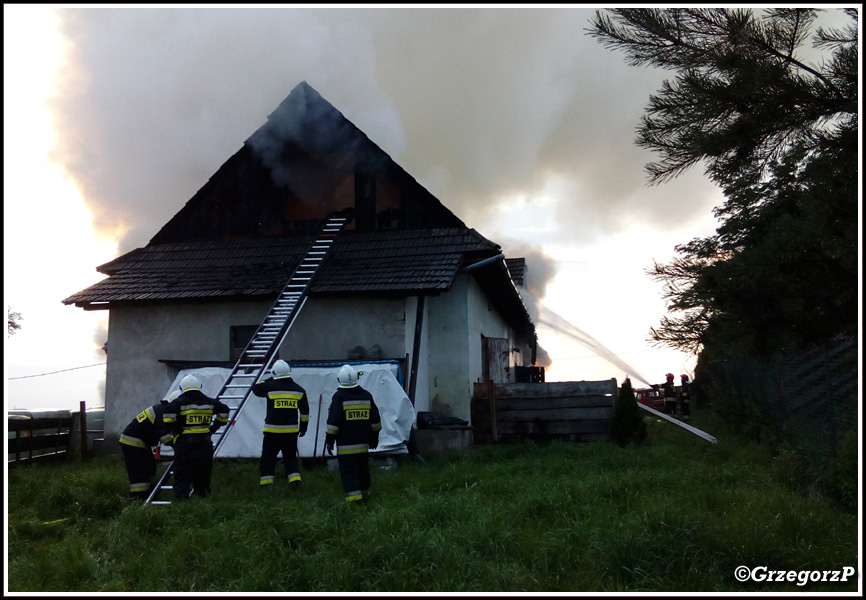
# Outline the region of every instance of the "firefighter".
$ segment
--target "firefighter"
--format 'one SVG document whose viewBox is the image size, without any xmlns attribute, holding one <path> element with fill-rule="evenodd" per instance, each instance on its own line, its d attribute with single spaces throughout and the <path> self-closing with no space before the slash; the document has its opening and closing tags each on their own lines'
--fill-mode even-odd
<svg viewBox="0 0 866 600">
<path fill-rule="evenodd" d="M 146 500 L 153 488 L 153 478 L 156 472 L 157 465 L 153 450 L 160 442 L 171 446 L 173 442 L 173 437 L 168 427 L 163 420 L 163 415 L 165 408 L 168 404 L 168 399 L 164 399 L 158 403 L 151 406 L 140 412 L 124 429 L 119 439 L 129 480 L 129 497 L 136 500 Z"/>
<path fill-rule="evenodd" d="M 677 403 L 677 393 L 674 384 L 674 376 L 671 372 L 666 375 L 666 381 L 662 386 L 664 401 L 664 413 L 674 416 L 676 415 Z"/>
<path fill-rule="evenodd" d="M 268 486 L 273 484 L 278 454 L 282 452 L 282 458 L 289 483 L 295 486 L 301 482 L 297 452 L 298 437 L 304 437 L 309 423 L 309 406 L 306 390 L 292 379 L 289 365 L 284 360 L 278 360 L 273 364 L 271 377 L 254 385 L 252 391 L 257 396 L 265 398 L 267 402 L 260 465 L 260 486 Z"/>
<path fill-rule="evenodd" d="M 372 395 L 359 384 L 359 373 L 351 365 L 342 365 L 338 375 L 338 388 L 333 395 L 328 413 L 325 444 L 328 452 L 332 456 L 335 443 L 337 447 L 337 458 L 343 490 L 347 501 L 361 501 L 369 494 L 370 484 L 369 458 L 368 450 L 377 448 L 381 427 L 380 414 Z"/>
<path fill-rule="evenodd" d="M 228 422 L 229 407 L 217 399 L 210 398 L 201 391 L 202 383 L 196 376 L 189 374 L 184 376 L 179 385 L 180 394 L 166 406 L 163 418 L 177 438 L 174 444 L 174 474 L 173 495 L 176 500 L 183 500 L 193 495 L 204 497 L 210 495 L 213 460 L 213 447 L 210 436 Z"/>
<path fill-rule="evenodd" d="M 689 377 L 685 374 L 681 374 L 681 383 L 679 395 L 680 405 L 680 411 L 682 420 L 690 420 L 690 410 Z"/>
</svg>

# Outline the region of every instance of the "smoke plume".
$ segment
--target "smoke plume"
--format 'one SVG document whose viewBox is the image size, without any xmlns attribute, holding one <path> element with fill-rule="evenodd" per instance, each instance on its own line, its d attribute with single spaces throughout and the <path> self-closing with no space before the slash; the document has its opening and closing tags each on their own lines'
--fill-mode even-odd
<svg viewBox="0 0 866 600">
<path fill-rule="evenodd" d="M 482 231 L 504 196 L 536 193 L 558 176 L 569 196 L 555 208 L 559 240 L 589 238 L 599 231 L 614 232 L 632 220 L 659 224 L 675 213 L 679 222 L 705 211 L 700 200 L 708 185 L 687 196 L 645 189 L 642 167 L 649 157 L 633 147 L 634 130 L 650 92 L 660 85 L 660 74 L 626 67 L 620 58 L 584 34 L 592 10 L 580 8 L 313 8 L 288 6 L 258 8 L 60 7 L 61 29 L 67 41 L 66 56 L 52 104 L 57 140 L 54 156 L 82 192 L 102 236 L 120 239 L 120 252 L 144 245 L 233 154 L 302 79 L 311 85 L 465 222 Z"/>
</svg>

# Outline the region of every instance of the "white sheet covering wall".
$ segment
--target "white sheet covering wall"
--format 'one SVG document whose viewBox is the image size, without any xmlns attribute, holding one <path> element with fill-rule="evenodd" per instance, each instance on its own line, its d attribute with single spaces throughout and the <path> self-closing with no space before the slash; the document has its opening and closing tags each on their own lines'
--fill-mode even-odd
<svg viewBox="0 0 866 600">
<path fill-rule="evenodd" d="M 378 448 L 373 452 L 407 453 L 405 442 L 409 437 L 415 418 L 414 408 L 397 379 L 399 366 L 393 363 L 352 364 L 361 374 L 359 384 L 372 394 L 380 413 L 382 424 Z M 298 440 L 298 449 L 300 457 L 314 457 L 323 455 L 328 408 L 338 385 L 337 376 L 341 365 L 292 367 L 292 378 L 306 390 L 310 406 L 310 419 L 307 434 Z M 215 443 L 224 430 L 227 436 L 220 446 L 216 457 L 258 458 L 261 454 L 262 436 L 265 414 L 265 400 L 251 394 L 232 426 L 222 429 L 214 437 Z M 217 367 L 181 369 L 165 396 L 176 396 L 180 380 L 187 374 L 196 375 L 202 382 L 202 392 L 215 398 L 232 369 Z M 163 455 L 170 456 L 173 449 L 162 446 L 160 450 Z M 227 402 L 230 408 L 237 408 L 238 400 Z"/>
</svg>

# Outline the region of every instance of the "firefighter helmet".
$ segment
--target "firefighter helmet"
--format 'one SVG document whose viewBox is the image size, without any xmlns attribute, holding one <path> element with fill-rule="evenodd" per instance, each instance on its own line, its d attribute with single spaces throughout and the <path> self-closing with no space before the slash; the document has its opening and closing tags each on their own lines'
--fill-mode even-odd
<svg viewBox="0 0 866 600">
<path fill-rule="evenodd" d="M 681 377 L 681 381 L 686 382 L 690 381 L 689 380 L 689 376 L 685 374 L 682 374 Z"/>
<path fill-rule="evenodd" d="M 274 377 L 278 378 L 291 376 L 291 371 L 289 365 L 284 360 L 280 359 L 275 362 L 272 367 L 272 372 Z"/>
<path fill-rule="evenodd" d="M 668 373 L 667 375 L 666 373 L 666 380 L 668 381 L 672 381 L 674 380 L 674 376 L 672 373 Z"/>
<path fill-rule="evenodd" d="M 347 364 L 342 366 L 339 372 L 338 377 L 339 384 L 341 388 L 349 388 L 357 386 L 359 374 L 353 367 Z"/>
<path fill-rule="evenodd" d="M 198 377 L 194 375 L 189 374 L 183 377 L 179 385 L 180 390 L 182 393 L 192 389 L 196 389 L 201 390 L 202 384 Z"/>
</svg>

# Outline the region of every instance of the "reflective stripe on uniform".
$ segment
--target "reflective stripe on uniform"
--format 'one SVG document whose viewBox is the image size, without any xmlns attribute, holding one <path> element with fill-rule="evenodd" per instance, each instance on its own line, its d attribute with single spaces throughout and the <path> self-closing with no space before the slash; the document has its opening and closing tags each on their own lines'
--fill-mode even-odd
<svg viewBox="0 0 866 600">
<path fill-rule="evenodd" d="M 338 445 L 337 450 L 337 454 L 340 455 L 355 454 L 364 453 L 368 452 L 369 445 L 365 443 L 364 444 Z"/>
<path fill-rule="evenodd" d="M 275 425 L 265 424 L 263 431 L 265 432 L 282 434 L 283 433 L 299 433 L 299 428 L 298 424 L 282 425 Z"/>
<path fill-rule="evenodd" d="M 274 409 L 298 409 L 299 402 L 303 395 L 303 393 L 297 392 L 268 392 L 268 398 L 272 401 Z"/>
<path fill-rule="evenodd" d="M 119 442 L 133 447 L 146 448 L 150 448 L 150 446 L 140 439 L 130 436 L 123 434 L 120 435 Z"/>
<path fill-rule="evenodd" d="M 140 423 L 146 420 L 150 421 L 150 423 L 154 423 L 156 418 L 156 414 L 152 407 L 148 407 L 136 416 L 136 421 Z"/>
<path fill-rule="evenodd" d="M 130 493 L 146 492 L 150 490 L 150 482 L 144 482 L 140 483 L 136 483 L 130 484 L 129 489 Z"/>
<path fill-rule="evenodd" d="M 180 414 L 184 419 L 184 425 L 183 434 L 197 434 L 210 433 L 210 428 L 213 417 L 213 407 L 210 405 L 188 405 L 181 408 Z"/>
</svg>

